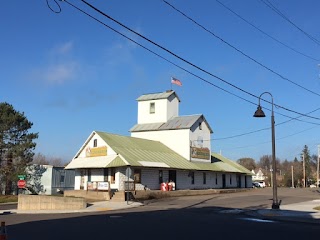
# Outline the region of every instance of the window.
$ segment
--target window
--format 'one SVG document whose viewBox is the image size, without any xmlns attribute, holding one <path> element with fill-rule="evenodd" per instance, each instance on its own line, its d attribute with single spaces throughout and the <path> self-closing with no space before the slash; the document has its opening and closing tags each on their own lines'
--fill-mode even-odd
<svg viewBox="0 0 320 240">
<path fill-rule="evenodd" d="M 151 102 L 150 105 L 150 114 L 156 113 L 155 112 L 155 102 Z"/>
<path fill-rule="evenodd" d="M 207 173 L 203 172 L 203 184 L 206 184 L 206 174 Z"/>
<path fill-rule="evenodd" d="M 65 179 L 65 176 L 64 175 L 60 175 L 60 183 L 64 183 Z"/>
<path fill-rule="evenodd" d="M 93 147 L 97 147 L 97 139 L 94 139 L 93 143 Z"/>
<path fill-rule="evenodd" d="M 230 174 L 230 185 L 232 185 L 232 176 Z"/>
<path fill-rule="evenodd" d="M 199 122 L 199 130 L 202 130 L 202 124 L 203 123 Z"/>
<path fill-rule="evenodd" d="M 161 170 L 159 170 L 159 183 L 160 185 L 163 181 L 163 171 Z"/>
<path fill-rule="evenodd" d="M 134 182 L 137 183 L 141 183 L 141 169 L 135 169 L 134 172 Z"/>
<path fill-rule="evenodd" d="M 217 174 L 216 172 L 215 182 L 216 186 L 218 183 L 218 179 Z"/>
<path fill-rule="evenodd" d="M 111 168 L 111 183 L 115 183 L 115 177 L 116 173 L 115 168 Z"/>
<path fill-rule="evenodd" d="M 194 184 L 195 183 L 194 172 L 190 172 L 191 182 L 191 184 Z"/>
</svg>

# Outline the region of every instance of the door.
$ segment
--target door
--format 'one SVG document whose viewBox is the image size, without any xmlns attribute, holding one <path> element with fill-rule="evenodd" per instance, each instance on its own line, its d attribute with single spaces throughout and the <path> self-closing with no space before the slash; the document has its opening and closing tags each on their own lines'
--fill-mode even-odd
<svg viewBox="0 0 320 240">
<path fill-rule="evenodd" d="M 223 189 L 226 188 L 226 175 L 224 174 L 222 174 L 222 187 Z"/>
<path fill-rule="evenodd" d="M 241 188 L 241 175 L 237 175 L 237 188 Z"/>
<path fill-rule="evenodd" d="M 169 181 L 173 181 L 175 184 L 176 189 L 177 189 L 176 178 L 176 170 L 169 170 Z"/>
</svg>

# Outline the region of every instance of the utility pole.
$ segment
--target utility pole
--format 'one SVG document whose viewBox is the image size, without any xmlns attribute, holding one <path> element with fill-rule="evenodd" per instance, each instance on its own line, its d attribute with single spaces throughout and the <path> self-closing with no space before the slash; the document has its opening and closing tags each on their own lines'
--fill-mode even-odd
<svg viewBox="0 0 320 240">
<path fill-rule="evenodd" d="M 318 154 L 317 169 L 317 182 L 316 186 L 319 188 L 320 187 L 319 176 L 319 169 L 320 155 L 320 145 L 318 145 Z"/>
<path fill-rule="evenodd" d="M 273 186 L 273 169 L 271 164 L 270 166 L 270 182 L 272 188 Z"/>
<path fill-rule="evenodd" d="M 291 167 L 292 183 L 292 188 L 294 188 L 294 177 L 293 164 Z"/>
<path fill-rule="evenodd" d="M 305 169 L 306 171 L 305 166 L 305 158 L 304 151 L 302 155 L 303 163 L 303 185 L 305 189 L 306 185 L 306 172 Z"/>
</svg>

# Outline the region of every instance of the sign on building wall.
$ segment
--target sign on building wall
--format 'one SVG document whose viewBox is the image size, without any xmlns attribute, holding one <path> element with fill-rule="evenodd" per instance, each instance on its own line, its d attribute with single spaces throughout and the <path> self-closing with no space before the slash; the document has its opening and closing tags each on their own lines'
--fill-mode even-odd
<svg viewBox="0 0 320 240">
<path fill-rule="evenodd" d="M 109 182 L 98 182 L 98 184 L 97 189 L 100 190 L 109 190 Z"/>
<path fill-rule="evenodd" d="M 96 147 L 92 148 L 88 147 L 86 149 L 86 157 L 90 157 L 105 156 L 107 155 L 107 146 L 102 146 L 104 147 Z"/>
<path fill-rule="evenodd" d="M 210 159 L 210 150 L 207 148 L 191 147 L 191 158 L 205 159 L 208 160 Z"/>
<path fill-rule="evenodd" d="M 100 182 L 95 181 L 91 182 L 87 182 L 87 190 L 95 190 L 104 191 L 109 190 L 109 182 Z"/>
</svg>

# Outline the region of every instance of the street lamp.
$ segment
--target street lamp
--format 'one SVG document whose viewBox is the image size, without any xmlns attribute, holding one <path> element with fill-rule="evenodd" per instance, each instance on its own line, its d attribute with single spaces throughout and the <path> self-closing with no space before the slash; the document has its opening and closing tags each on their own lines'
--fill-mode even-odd
<svg viewBox="0 0 320 240">
<path fill-rule="evenodd" d="M 280 205 L 278 201 L 277 192 L 276 170 L 276 165 L 275 146 L 275 127 L 274 114 L 273 107 L 274 109 L 273 97 L 271 93 L 267 92 L 263 92 L 259 97 L 259 103 L 256 111 L 253 116 L 256 117 L 265 117 L 265 115 L 260 104 L 260 100 L 262 95 L 264 94 L 268 94 L 271 96 L 272 102 L 271 120 L 272 138 L 272 166 L 273 172 L 272 176 L 273 186 L 272 184 L 273 190 L 273 198 L 272 209 L 279 209 L 280 207 Z"/>
</svg>

